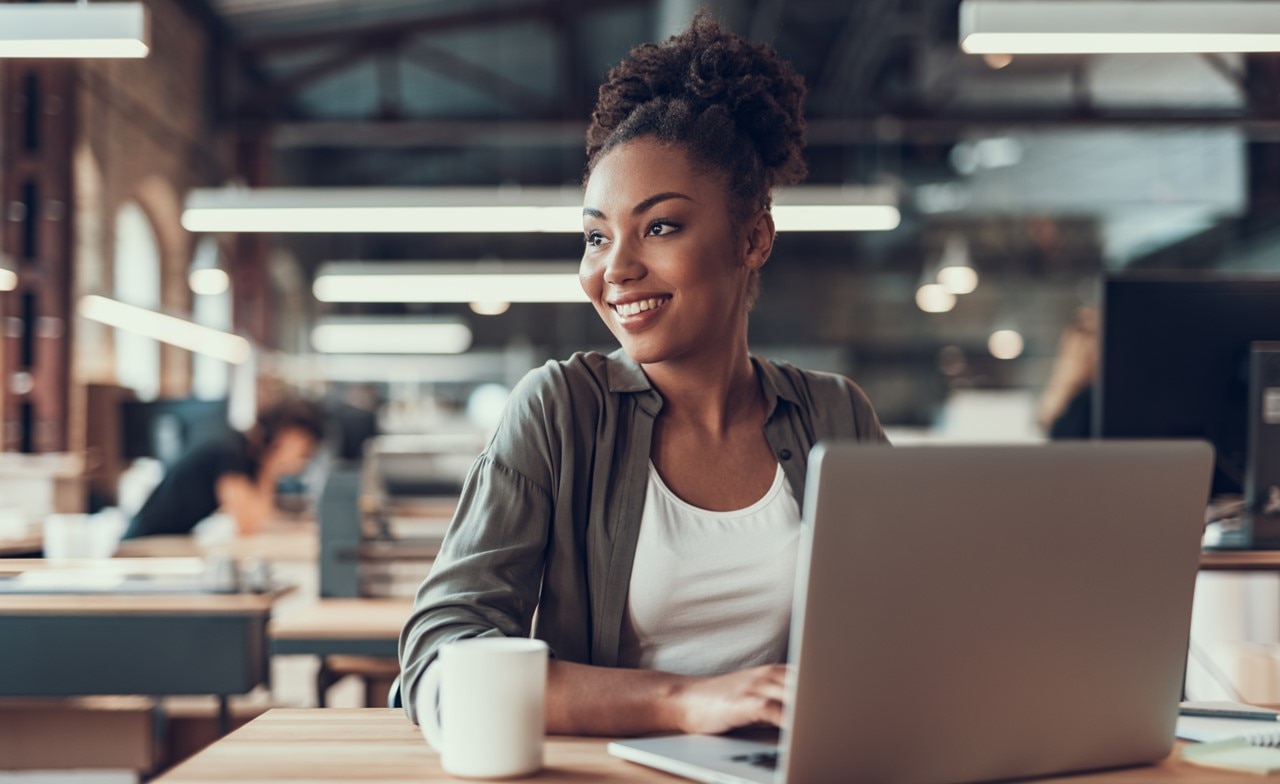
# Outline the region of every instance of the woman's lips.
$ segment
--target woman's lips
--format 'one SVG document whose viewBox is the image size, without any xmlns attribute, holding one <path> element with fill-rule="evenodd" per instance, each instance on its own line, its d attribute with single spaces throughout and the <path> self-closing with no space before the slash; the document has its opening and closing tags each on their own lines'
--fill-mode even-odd
<svg viewBox="0 0 1280 784">
<path fill-rule="evenodd" d="M 614 312 L 618 323 L 624 328 L 632 331 L 645 328 L 655 322 L 661 316 L 666 304 L 671 301 L 671 296 L 662 296 L 628 301 L 624 303 L 610 303 L 610 307 Z"/>
</svg>

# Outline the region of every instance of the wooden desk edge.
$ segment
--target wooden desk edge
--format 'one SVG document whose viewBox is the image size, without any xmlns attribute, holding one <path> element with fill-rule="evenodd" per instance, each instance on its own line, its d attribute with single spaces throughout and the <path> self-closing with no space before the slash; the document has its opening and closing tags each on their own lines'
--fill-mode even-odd
<svg viewBox="0 0 1280 784">
<path fill-rule="evenodd" d="M 0 594 L 0 615 L 44 615 L 52 613 L 63 615 L 147 615 L 180 614 L 223 615 L 269 614 L 276 599 L 294 589 L 290 588 L 262 594 L 199 594 L 165 595 L 132 594 L 122 595 L 76 594 Z"/>
<path fill-rule="evenodd" d="M 229 782 L 251 765 L 257 771 L 269 760 L 264 751 L 275 745 L 278 759 L 271 759 L 262 781 L 297 781 L 308 764 L 323 772 L 310 780 L 329 782 L 399 781 L 410 775 L 415 780 L 444 780 L 438 766 L 438 757 L 427 746 L 399 709 L 273 709 L 153 781 L 160 784 Z M 610 738 L 547 736 L 548 765 L 539 779 L 547 782 L 597 780 L 617 782 L 676 781 L 680 779 L 609 756 L 605 749 Z M 1124 784 L 1168 780 L 1204 783 L 1228 780 L 1253 780 L 1255 776 L 1196 766 L 1181 760 L 1179 751 L 1185 743 L 1176 741 L 1172 754 L 1152 764 L 1093 772 L 1069 773 L 1035 780 L 1047 782 L 1088 782 Z M 378 748 L 379 764 L 385 768 L 383 777 L 369 776 L 367 769 L 328 759 L 301 762 L 287 755 L 298 748 L 327 749 L 336 745 L 340 736 L 343 744 L 372 743 Z M 248 743 L 253 749 L 254 761 L 247 762 L 240 756 Z"/>
<path fill-rule="evenodd" d="M 1200 570 L 1207 571 L 1280 571 L 1280 550 L 1205 550 L 1200 555 Z"/>
</svg>

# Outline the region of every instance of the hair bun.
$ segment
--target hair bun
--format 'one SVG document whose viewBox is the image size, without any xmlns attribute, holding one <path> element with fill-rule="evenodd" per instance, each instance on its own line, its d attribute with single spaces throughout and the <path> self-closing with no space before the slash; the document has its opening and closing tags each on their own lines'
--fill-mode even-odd
<svg viewBox="0 0 1280 784">
<path fill-rule="evenodd" d="M 798 182 L 807 173 L 802 154 L 804 128 L 803 103 L 806 90 L 800 75 L 770 47 L 751 42 L 722 28 L 704 8 L 694 18 L 689 28 L 660 45 L 644 44 L 633 49 L 628 59 L 611 70 L 599 91 L 599 98 L 588 135 L 588 156 L 593 159 L 609 144 L 616 131 L 638 110 L 654 102 L 670 105 L 685 103 L 692 117 L 723 113 L 758 156 L 768 186 Z"/>
</svg>

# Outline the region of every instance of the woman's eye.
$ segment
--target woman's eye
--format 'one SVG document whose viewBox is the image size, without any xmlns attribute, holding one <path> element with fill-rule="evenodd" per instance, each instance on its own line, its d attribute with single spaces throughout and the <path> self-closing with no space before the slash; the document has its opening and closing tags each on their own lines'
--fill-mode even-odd
<svg viewBox="0 0 1280 784">
<path fill-rule="evenodd" d="M 604 241 L 603 235 L 597 231 L 589 231 L 584 234 L 584 241 L 587 246 L 598 247 L 602 245 Z"/>
<path fill-rule="evenodd" d="M 673 233 L 679 228 L 676 224 L 663 221 L 658 221 L 651 224 L 648 231 L 648 236 L 661 236 Z"/>
</svg>

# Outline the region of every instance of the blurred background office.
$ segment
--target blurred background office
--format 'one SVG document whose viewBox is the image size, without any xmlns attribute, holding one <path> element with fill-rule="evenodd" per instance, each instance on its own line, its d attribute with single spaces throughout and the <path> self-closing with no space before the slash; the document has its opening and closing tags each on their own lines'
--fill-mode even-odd
<svg viewBox="0 0 1280 784">
<path fill-rule="evenodd" d="M 511 387 L 532 367 L 575 351 L 617 347 L 577 287 L 584 134 L 598 82 L 633 47 L 680 31 L 703 3 L 696 0 L 147 0 L 109 9 L 110 3 L 0 3 L 0 553 L 40 555 L 50 515 L 121 531 L 171 465 L 219 427 L 249 428 L 260 411 L 285 397 L 321 400 L 327 413 L 322 454 L 276 489 L 281 522 L 319 531 L 311 569 L 298 577 L 320 597 L 407 596 L 428 567 L 462 478 L 496 422 Z M 715 0 L 705 3 L 728 28 L 778 48 L 808 83 L 807 183 L 777 196 L 779 237 L 749 329 L 759 353 L 854 377 L 867 391 L 894 441 L 1043 441 L 1055 420 L 1076 434 L 1209 437 L 1228 458 L 1215 489 L 1228 496 L 1245 494 L 1249 343 L 1280 338 L 1280 44 L 1261 52 L 970 53 L 960 46 L 963 4 L 956 0 Z M 1188 677 L 1203 696 L 1240 694 L 1280 703 L 1280 587 L 1272 574 L 1207 585 L 1199 599 L 1248 610 L 1197 612 L 1203 656 Z M 1106 310 L 1103 281 L 1116 276 L 1189 285 L 1183 299 L 1136 291 L 1120 314 Z M 71 51 L 38 52 L 40 11 L 57 7 L 61 31 L 84 27 Z M 1147 421 L 1123 391 L 1165 397 L 1192 417 Z M 1221 386 L 1191 397 L 1186 384 L 1214 356 Z M 1237 19 L 1280 14 L 1268 0 L 1245 0 Z M 1224 3 L 1183 1 L 1191 25 Z M 1080 0 L 1067 10 L 1083 19 L 1112 5 Z M 1200 284 L 1223 276 L 1246 281 L 1226 293 Z M 1107 348 L 1107 319 L 1129 330 Z M 1179 349 L 1210 334 L 1201 354 Z"/>
</svg>

